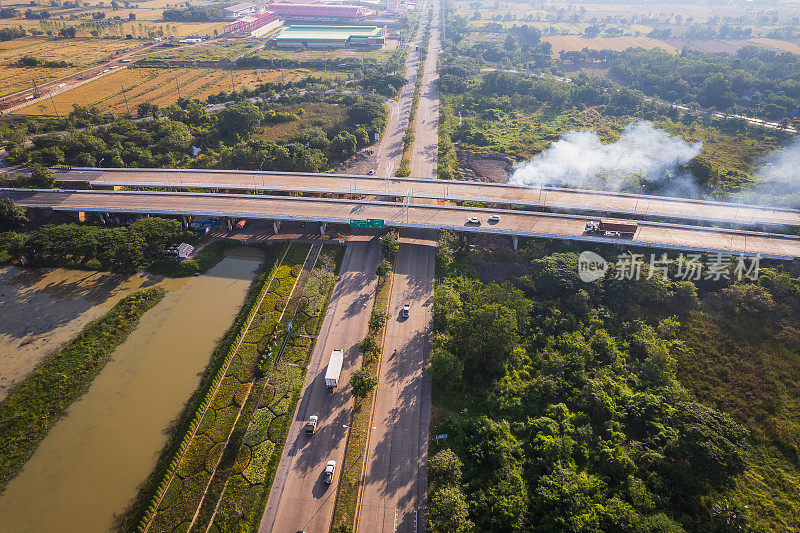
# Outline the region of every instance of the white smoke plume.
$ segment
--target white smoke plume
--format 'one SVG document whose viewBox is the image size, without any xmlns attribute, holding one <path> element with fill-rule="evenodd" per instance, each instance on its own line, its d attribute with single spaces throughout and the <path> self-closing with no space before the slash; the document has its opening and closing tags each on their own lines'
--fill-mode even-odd
<svg viewBox="0 0 800 533">
<path fill-rule="evenodd" d="M 509 181 L 515 184 L 534 186 L 546 185 L 586 189 L 617 191 L 625 190 L 636 191 L 643 190 L 681 196 L 695 196 L 698 191 L 691 176 L 679 168 L 701 153 L 702 143 L 690 144 L 662 130 L 656 129 L 651 122 L 639 122 L 626 127 L 618 141 L 608 144 L 603 144 L 595 132 L 587 131 L 574 131 L 566 133 L 548 149 L 524 163 L 518 164 Z"/>
<path fill-rule="evenodd" d="M 757 182 L 753 187 L 735 196 L 733 200 L 737 202 L 770 205 L 780 205 L 797 207 L 800 203 L 800 139 L 796 139 L 788 145 L 765 156 L 758 161 L 755 175 Z"/>
</svg>

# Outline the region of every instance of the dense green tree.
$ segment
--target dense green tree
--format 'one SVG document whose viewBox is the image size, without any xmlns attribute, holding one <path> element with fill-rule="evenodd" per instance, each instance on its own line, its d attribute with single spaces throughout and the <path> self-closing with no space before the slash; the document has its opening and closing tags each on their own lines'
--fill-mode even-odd
<svg viewBox="0 0 800 533">
<path fill-rule="evenodd" d="M 247 101 L 239 101 L 227 105 L 218 115 L 218 124 L 220 135 L 224 137 L 237 135 L 244 136 L 255 131 L 260 125 L 264 118 L 263 114 L 258 107 Z"/>
<path fill-rule="evenodd" d="M 683 479 L 685 473 L 690 475 L 688 483 L 708 483 L 714 487 L 723 487 L 744 470 L 746 463 L 747 431 L 725 414 L 698 403 L 683 402 L 675 405 L 675 411 L 671 418 L 672 425 L 677 430 L 677 437 L 667 448 L 667 456 L 675 460 L 676 473 Z"/>
<path fill-rule="evenodd" d="M 0 232 L 20 228 L 26 225 L 28 221 L 27 213 L 25 208 L 15 205 L 10 199 L 2 199 L 0 202 Z"/>
<path fill-rule="evenodd" d="M 390 232 L 381 237 L 381 243 L 383 251 L 385 257 L 394 258 L 399 250 L 399 242 L 396 234 L 394 231 L 390 231 Z"/>
<path fill-rule="evenodd" d="M 429 497 L 427 508 L 428 529 L 436 533 L 465 533 L 473 531 L 474 525 L 468 518 L 468 506 L 463 493 L 459 487 L 454 485 L 448 485 L 432 492 Z"/>
<path fill-rule="evenodd" d="M 434 384 L 443 391 L 449 391 L 454 389 L 461 381 L 464 368 L 464 364 L 459 357 L 442 348 L 435 348 L 431 355 L 430 366 L 428 370 Z"/>
<path fill-rule="evenodd" d="M 354 396 L 361 399 L 366 398 L 373 389 L 377 386 L 378 380 L 367 368 L 360 368 L 353 373 L 350 380 Z"/>
</svg>

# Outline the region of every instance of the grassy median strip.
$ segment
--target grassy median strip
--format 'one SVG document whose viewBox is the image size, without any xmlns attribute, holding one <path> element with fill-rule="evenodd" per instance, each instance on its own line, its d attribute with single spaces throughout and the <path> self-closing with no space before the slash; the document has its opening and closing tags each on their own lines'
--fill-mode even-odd
<svg viewBox="0 0 800 533">
<path fill-rule="evenodd" d="M 372 422 L 372 409 L 376 392 L 375 388 L 364 398 L 354 397 L 354 405 L 334 510 L 332 527 L 345 531 L 353 529 L 358 509 L 358 503 L 367 450 L 370 426 Z M 380 362 L 388 313 L 387 309 L 390 301 L 393 278 L 393 272 L 390 267 L 379 279 L 367 336 L 361 346 L 366 352 L 362 360 L 362 368 L 366 369 L 377 380 L 379 376 Z"/>
<path fill-rule="evenodd" d="M 296 292 L 281 321 L 282 326 L 292 323 L 292 331 L 281 354 L 277 349 L 274 356 L 264 362 L 263 374 L 255 383 L 248 402 L 252 404 L 250 420 L 240 418 L 226 454 L 215 481 L 217 495 L 211 517 L 203 516 L 197 524 L 212 522 L 204 531 L 232 531 L 255 530 L 260 522 L 282 454 L 291 422 L 305 378 L 307 364 L 315 345 L 336 280 L 336 274 L 341 263 L 343 247 L 325 244 L 313 268 L 309 267 L 301 276 L 302 290 Z"/>
<path fill-rule="evenodd" d="M 137 325 L 140 317 L 160 301 L 165 292 L 162 288 L 150 288 L 133 293 L 120 301 L 104 316 L 88 324 L 80 334 L 34 370 L 32 374 L 22 381 L 0 405 L 0 490 L 4 489 L 34 452 L 38 445 L 71 404 L 87 391 L 92 381 L 108 361 L 113 351 Z"/>
<path fill-rule="evenodd" d="M 292 244 L 271 277 L 269 284 L 252 304 L 225 358 L 196 411 L 182 441 L 181 447 L 170 462 L 170 466 L 139 526 L 151 531 L 171 531 L 178 527 L 188 525 L 194 521 L 207 489 L 234 428 L 241 415 L 252 386 L 252 379 L 261 355 L 267 351 L 277 327 L 277 321 L 288 301 L 309 250 L 309 245 Z"/>
</svg>

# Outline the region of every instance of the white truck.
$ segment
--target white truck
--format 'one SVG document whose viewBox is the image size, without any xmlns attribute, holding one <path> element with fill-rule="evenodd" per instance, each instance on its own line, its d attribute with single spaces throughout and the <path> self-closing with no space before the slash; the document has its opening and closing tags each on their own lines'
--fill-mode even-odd
<svg viewBox="0 0 800 533">
<path fill-rule="evenodd" d="M 340 349 L 334 349 L 331 354 L 325 377 L 325 384 L 331 390 L 337 387 L 343 363 L 343 351 Z"/>
</svg>

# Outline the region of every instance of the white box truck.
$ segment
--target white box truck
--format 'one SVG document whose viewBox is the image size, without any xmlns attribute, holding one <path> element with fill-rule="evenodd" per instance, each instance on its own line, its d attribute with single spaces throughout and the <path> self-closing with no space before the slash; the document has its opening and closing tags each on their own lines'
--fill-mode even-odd
<svg viewBox="0 0 800 533">
<path fill-rule="evenodd" d="M 329 364 L 328 364 L 325 376 L 325 384 L 330 389 L 337 387 L 343 363 L 343 351 L 340 349 L 334 349 L 331 354 Z"/>
</svg>

